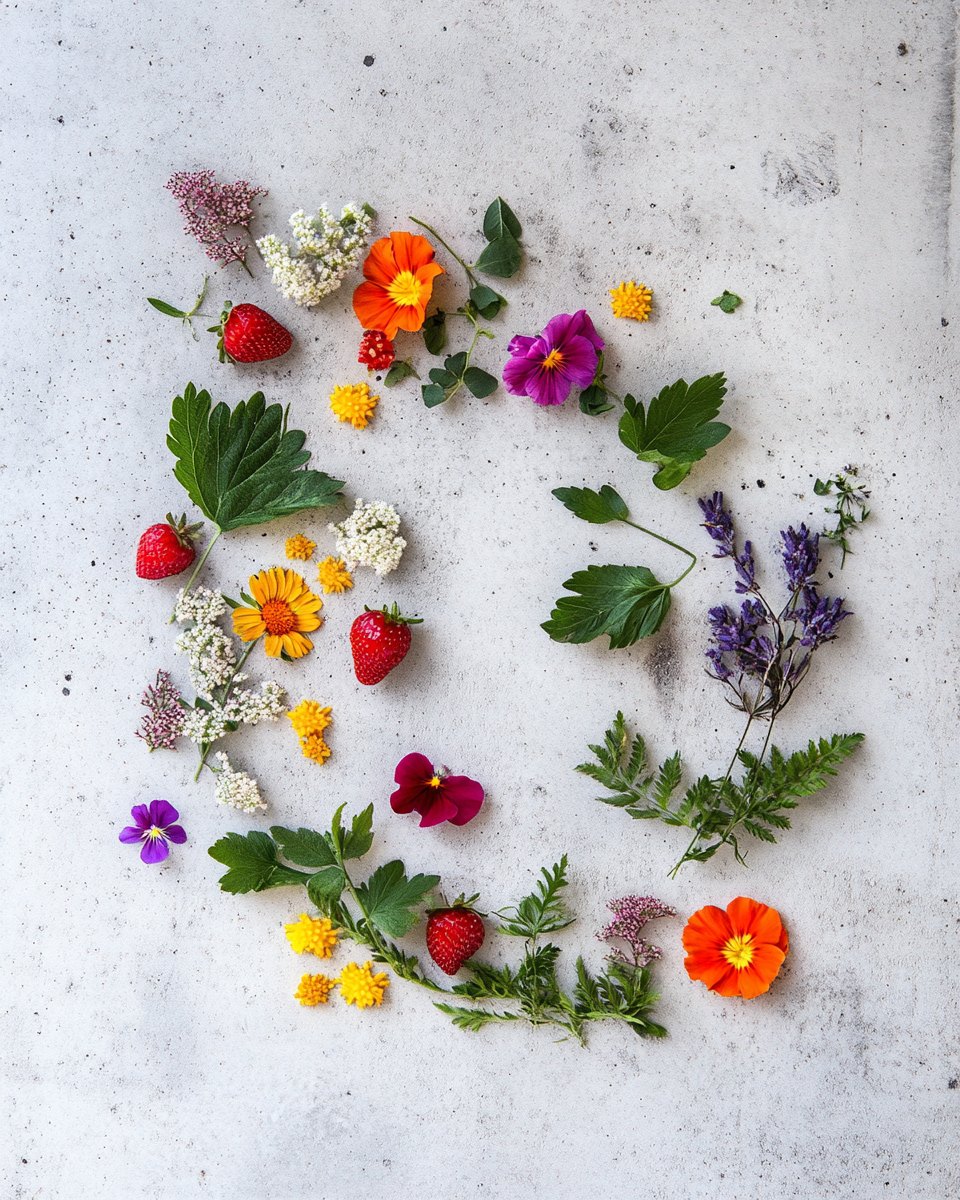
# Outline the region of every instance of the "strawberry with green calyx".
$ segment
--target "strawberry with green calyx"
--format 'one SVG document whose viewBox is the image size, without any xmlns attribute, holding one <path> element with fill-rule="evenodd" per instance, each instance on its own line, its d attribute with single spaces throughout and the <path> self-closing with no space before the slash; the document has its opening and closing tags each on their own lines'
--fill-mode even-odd
<svg viewBox="0 0 960 1200">
<path fill-rule="evenodd" d="M 136 560 L 136 575 L 145 579 L 159 579 L 180 574 L 197 558 L 194 543 L 203 523 L 186 525 L 186 514 L 178 519 L 167 513 L 166 522 L 155 524 L 143 533 L 138 544 Z"/>
<path fill-rule="evenodd" d="M 478 893 L 467 900 L 462 893 L 451 905 L 429 911 L 426 929 L 426 944 L 430 956 L 439 968 L 448 975 L 454 975 L 483 946 L 485 931 L 481 914 L 471 907 L 479 897 Z"/>
<path fill-rule="evenodd" d="M 390 609 L 373 610 L 365 606 L 365 612 L 355 619 L 351 627 L 350 640 L 354 661 L 356 676 L 359 682 L 368 685 L 379 683 L 403 660 L 410 648 L 412 638 L 409 625 L 422 623 L 422 619 L 402 617 L 395 602 Z"/>
<path fill-rule="evenodd" d="M 246 303 L 234 306 L 228 300 L 224 306 L 219 325 L 210 327 L 208 331 L 219 334 L 218 347 L 220 362 L 247 363 L 266 361 L 283 355 L 290 349 L 293 339 L 288 330 L 262 309 L 254 305 Z"/>
</svg>

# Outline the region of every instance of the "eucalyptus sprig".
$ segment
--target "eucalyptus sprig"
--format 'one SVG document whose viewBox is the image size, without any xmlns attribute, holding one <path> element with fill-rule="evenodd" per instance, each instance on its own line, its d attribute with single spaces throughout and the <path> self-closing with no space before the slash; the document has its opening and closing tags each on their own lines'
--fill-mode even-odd
<svg viewBox="0 0 960 1200">
<path fill-rule="evenodd" d="M 589 641 L 605 633 L 610 636 L 609 649 L 621 649 L 657 632 L 670 609 L 672 588 L 678 585 L 696 565 L 697 559 L 692 552 L 663 536 L 630 521 L 627 505 L 611 485 L 604 485 L 599 492 L 586 488 L 557 488 L 551 493 L 580 519 L 597 524 L 620 521 L 680 551 L 691 559 L 690 565 L 671 583 L 661 583 L 647 567 L 619 565 L 591 566 L 575 573 L 562 585 L 577 595 L 560 597 L 549 620 L 540 625 L 553 640 L 578 644 Z"/>
<path fill-rule="evenodd" d="M 480 326 L 480 318 L 491 320 L 507 305 L 506 299 L 477 278 L 476 271 L 499 278 L 509 278 L 518 271 L 523 258 L 519 241 L 522 231 L 519 221 L 505 201 L 498 197 L 488 206 L 482 228 L 488 243 L 474 264 L 467 264 L 432 226 L 412 216 L 408 218 L 432 234 L 465 270 L 469 291 L 468 300 L 452 314 L 439 310 L 425 320 L 423 328 L 424 343 L 430 353 L 439 356 L 447 343 L 446 322 L 449 316 L 463 317 L 473 325 L 474 333 L 469 348 L 446 357 L 442 367 L 429 370 L 430 384 L 421 386 L 422 397 L 426 407 L 433 407 L 450 400 L 463 386 L 479 399 L 490 395 L 499 385 L 497 378 L 471 364 L 472 355 L 480 337 L 491 339 L 496 335 Z M 411 367 L 390 384 L 413 372 Z"/>
<path fill-rule="evenodd" d="M 837 500 L 835 506 L 824 511 L 837 517 L 837 523 L 834 529 L 824 529 L 821 535 L 835 543 L 842 551 L 841 570 L 844 566 L 847 555 L 852 553 L 846 535 L 870 517 L 870 511 L 865 505 L 871 493 L 857 480 L 858 471 L 855 466 L 847 465 L 843 468 L 846 474 L 839 473 L 825 481 L 816 478 L 814 486 L 815 494 L 822 497 L 831 496 Z"/>
<path fill-rule="evenodd" d="M 229 833 L 209 849 L 209 855 L 229 869 L 220 879 L 221 890 L 238 894 L 291 885 L 305 886 L 310 901 L 350 939 L 368 948 L 374 960 L 387 965 L 400 977 L 436 993 L 474 1005 L 435 1002 L 457 1027 L 477 1031 L 489 1024 L 524 1020 L 535 1026 L 557 1026 L 584 1044 L 587 1023 L 602 1020 L 621 1020 L 640 1037 L 664 1037 L 667 1031 L 649 1018 L 658 995 L 651 990 L 649 971 L 629 963 L 609 962 L 600 976 L 593 977 L 579 957 L 576 966 L 577 979 L 571 995 L 563 991 L 555 975 L 560 948 L 540 939 L 568 927 L 574 920 L 559 894 L 566 886 L 567 856 L 542 873 L 533 892 L 515 906 L 500 911 L 500 934 L 524 939 L 524 955 L 517 967 L 496 967 L 471 959 L 463 968 L 473 977 L 447 990 L 422 971 L 419 959 L 394 943 L 412 930 L 425 897 L 440 884 L 440 876 L 419 874 L 409 877 L 399 859 L 380 866 L 362 883 L 353 878 L 347 864 L 364 857 L 373 846 L 373 804 L 354 816 L 348 829 L 342 822 L 343 804 L 334 815 L 328 832 L 275 827 L 265 832 Z"/>
</svg>

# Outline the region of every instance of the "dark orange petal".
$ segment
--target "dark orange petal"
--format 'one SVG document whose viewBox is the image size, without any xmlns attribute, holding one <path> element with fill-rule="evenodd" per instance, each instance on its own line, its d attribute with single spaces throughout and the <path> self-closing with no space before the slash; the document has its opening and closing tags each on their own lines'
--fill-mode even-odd
<svg viewBox="0 0 960 1200">
<path fill-rule="evenodd" d="M 736 979 L 737 971 L 717 953 L 690 955 L 684 961 L 685 969 L 692 980 L 703 982 L 709 990 L 715 991 L 722 995 L 739 995 L 739 986 Z"/>
<path fill-rule="evenodd" d="M 390 234 L 397 267 L 401 271 L 409 271 L 417 274 L 417 269 L 432 262 L 434 254 L 433 248 L 426 238 L 421 235 L 414 235 L 404 231 L 395 231 Z"/>
<path fill-rule="evenodd" d="M 779 971 L 784 959 L 784 952 L 771 945 L 758 945 L 754 951 L 750 965 L 739 972 L 739 982 L 742 995 L 749 999 L 766 992 Z"/>
<path fill-rule="evenodd" d="M 397 264 L 391 238 L 381 238 L 374 242 L 363 265 L 363 274 L 365 278 L 386 287 L 393 280 L 400 269 Z"/>
<path fill-rule="evenodd" d="M 731 924 L 726 912 L 712 905 L 708 905 L 695 912 L 689 919 L 683 933 L 683 946 L 688 950 L 710 946 L 718 950 L 732 935 Z"/>
<path fill-rule="evenodd" d="M 355 290 L 353 300 L 354 312 L 364 329 L 381 329 L 387 338 L 392 340 L 398 327 L 396 321 L 398 308 L 379 284 L 364 282 Z"/>
<path fill-rule="evenodd" d="M 778 912 L 764 904 L 745 897 L 738 897 L 728 905 L 727 910 L 733 930 L 736 935 L 751 934 L 756 942 L 777 945 L 783 930 Z"/>
</svg>

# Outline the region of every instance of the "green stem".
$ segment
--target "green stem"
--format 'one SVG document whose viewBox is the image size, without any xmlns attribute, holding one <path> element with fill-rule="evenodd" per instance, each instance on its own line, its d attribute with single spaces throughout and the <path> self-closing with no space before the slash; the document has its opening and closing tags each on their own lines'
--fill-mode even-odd
<svg viewBox="0 0 960 1200">
<path fill-rule="evenodd" d="M 624 518 L 619 518 L 626 524 L 680 551 L 691 559 L 691 565 L 674 581 L 666 586 L 671 588 L 677 585 L 687 576 L 697 563 L 697 556 L 685 548 L 665 537 Z"/>
<path fill-rule="evenodd" d="M 215 525 L 216 533 L 198 560 L 190 577 L 183 589 L 184 593 L 188 592 L 197 576 L 204 564 L 213 546 L 221 535 L 223 531 Z M 174 612 L 168 623 L 174 623 L 176 617 Z"/>
<path fill-rule="evenodd" d="M 472 286 L 477 286 L 477 281 L 471 269 L 465 262 L 439 234 L 432 226 L 409 215 L 408 219 L 427 230 L 436 238 L 464 269 Z"/>
</svg>

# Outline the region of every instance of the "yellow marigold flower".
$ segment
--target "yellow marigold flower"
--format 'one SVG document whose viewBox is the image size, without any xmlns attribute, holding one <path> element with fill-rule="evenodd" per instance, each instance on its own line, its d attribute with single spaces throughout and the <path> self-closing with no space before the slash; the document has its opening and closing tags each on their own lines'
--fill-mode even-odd
<svg viewBox="0 0 960 1200">
<path fill-rule="evenodd" d="M 365 382 L 354 385 L 336 386 L 330 397 L 331 408 L 341 422 L 348 421 L 356 429 L 364 429 L 380 397 L 371 395 L 369 385 Z"/>
<path fill-rule="evenodd" d="M 331 751 L 324 740 L 322 735 L 318 733 L 308 735 L 299 739 L 303 756 L 321 764 L 331 756 Z"/>
<path fill-rule="evenodd" d="M 372 962 L 368 961 L 361 967 L 354 963 L 349 963 L 343 970 L 339 980 L 342 998 L 348 1005 L 354 1002 L 359 1009 L 375 1005 L 380 1006 L 384 992 L 389 985 L 389 979 L 385 972 L 372 974 Z"/>
<path fill-rule="evenodd" d="M 331 991 L 338 981 L 322 974 L 312 975 L 307 974 L 302 976 L 299 986 L 294 996 L 302 1006 L 314 1006 L 321 1003 L 327 1003 Z"/>
<path fill-rule="evenodd" d="M 633 281 L 621 283 L 617 288 L 610 290 L 612 309 L 615 317 L 633 318 L 639 321 L 647 321 L 651 310 L 652 290 L 641 284 L 639 288 Z"/>
<path fill-rule="evenodd" d="M 300 533 L 286 540 L 285 547 L 286 558 L 307 561 L 313 554 L 317 544 Z"/>
<path fill-rule="evenodd" d="M 321 627 L 323 619 L 317 615 L 317 610 L 322 607 L 324 601 L 309 590 L 300 575 L 293 571 L 280 568 L 272 568 L 249 578 L 249 588 L 256 607 L 239 607 L 233 611 L 233 632 L 244 642 L 254 641 L 265 634 L 265 651 L 268 656 L 279 658 L 283 649 L 293 659 L 301 658 L 313 649 L 313 643 L 305 634 Z"/>
<path fill-rule="evenodd" d="M 339 929 L 334 929 L 330 920 L 325 918 L 311 918 L 307 913 L 300 913 L 297 922 L 284 925 L 286 936 L 295 952 L 299 954 L 308 952 L 322 958 L 329 958 L 338 940 Z"/>
<path fill-rule="evenodd" d="M 353 581 L 351 575 L 342 559 L 329 556 L 318 564 L 318 579 L 326 594 L 341 593 L 353 587 Z"/>
<path fill-rule="evenodd" d="M 309 734 L 320 733 L 332 723 L 331 712 L 331 707 L 321 707 L 318 701 L 304 699 L 296 707 L 286 714 L 298 736 L 303 737 Z"/>
</svg>

